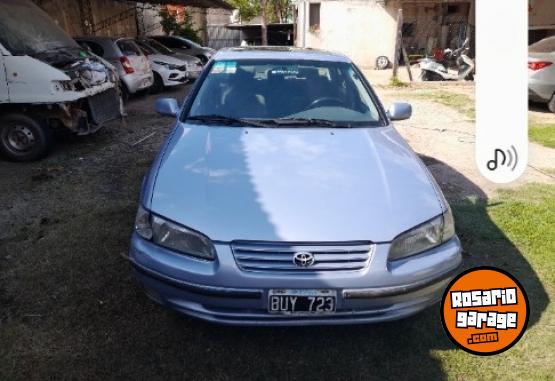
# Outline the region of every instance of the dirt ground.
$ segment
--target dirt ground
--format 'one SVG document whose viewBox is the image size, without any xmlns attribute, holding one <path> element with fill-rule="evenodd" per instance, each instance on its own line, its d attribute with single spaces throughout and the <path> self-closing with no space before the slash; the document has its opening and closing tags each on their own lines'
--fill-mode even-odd
<svg viewBox="0 0 555 381">
<path fill-rule="evenodd" d="M 555 150 L 533 143 L 529 143 L 529 158 L 527 170 L 517 181 L 507 185 L 498 185 L 489 181 L 481 175 L 475 164 L 475 123 L 473 119 L 455 109 L 420 97 L 423 94 L 429 94 L 430 90 L 445 93 L 462 94 L 471 100 L 475 100 L 473 83 L 417 83 L 409 88 L 393 88 L 382 85 L 377 85 L 376 90 L 385 107 L 396 101 L 407 101 L 413 105 L 413 118 L 396 123 L 398 130 L 417 153 L 430 157 L 440 162 L 427 162 L 428 166 L 444 190 L 460 197 L 478 197 L 482 194 L 489 198 L 494 197 L 499 189 L 516 187 L 529 183 L 542 183 L 555 184 L 555 178 L 552 173 L 555 168 Z M 555 123 L 555 115 L 540 105 L 534 105 L 530 114 L 531 118 L 539 119 L 547 123 Z M 446 169 L 446 165 L 455 169 L 471 181 L 460 182 L 460 177 L 453 178 Z M 371 81 L 375 74 L 367 73 Z"/>
<path fill-rule="evenodd" d="M 115 121 L 94 136 L 82 138 L 62 136 L 50 156 L 40 162 L 21 164 L 0 161 L 0 325 L 0 380 L 85 379 L 207 379 L 278 379 L 300 377 L 307 379 L 366 379 L 370 376 L 389 379 L 406 379 L 408 368 L 412 379 L 445 379 L 445 374 L 431 350 L 454 348 L 441 332 L 437 314 L 430 311 L 403 322 L 366 327 L 270 329 L 240 329 L 216 326 L 178 315 L 150 302 L 132 280 L 130 268 L 124 257 L 133 225 L 141 180 L 170 129 L 173 120 L 156 116 L 153 110 L 154 96 L 131 100 L 125 125 Z M 385 104 L 407 97 L 414 104 L 414 119 L 399 124 L 399 130 L 430 167 L 451 201 L 472 196 L 483 198 L 497 189 L 480 177 L 473 165 L 473 123 L 457 111 L 426 100 L 410 97 L 414 89 L 396 90 L 377 88 Z M 553 181 L 530 169 L 521 181 Z M 554 154 L 533 145 L 532 154 L 539 156 Z M 187 89 L 181 89 L 168 94 L 182 100 Z M 455 176 L 452 167 L 464 175 Z"/>
</svg>

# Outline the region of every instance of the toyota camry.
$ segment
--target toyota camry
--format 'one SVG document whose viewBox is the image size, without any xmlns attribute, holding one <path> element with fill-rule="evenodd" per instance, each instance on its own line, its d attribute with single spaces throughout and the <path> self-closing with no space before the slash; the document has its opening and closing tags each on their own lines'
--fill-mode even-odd
<svg viewBox="0 0 555 381">
<path fill-rule="evenodd" d="M 210 61 L 181 106 L 173 99 L 158 99 L 156 106 L 158 113 L 178 119 L 144 180 L 129 255 L 135 276 L 148 297 L 169 308 L 213 322 L 242 325 L 291 325 L 367 323 L 398 319 L 412 315 L 437 302 L 461 263 L 461 249 L 448 203 L 427 168 L 394 128 L 392 121 L 410 118 L 413 109 L 407 103 L 395 103 L 386 111 L 362 73 L 346 56 L 328 52 L 290 48 L 242 48 L 220 50 Z"/>
</svg>

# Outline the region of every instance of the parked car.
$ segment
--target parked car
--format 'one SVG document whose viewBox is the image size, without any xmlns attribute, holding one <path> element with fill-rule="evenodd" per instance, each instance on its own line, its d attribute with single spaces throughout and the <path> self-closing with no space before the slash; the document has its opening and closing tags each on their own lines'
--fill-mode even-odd
<svg viewBox="0 0 555 381">
<path fill-rule="evenodd" d="M 198 78 L 203 68 L 203 63 L 199 58 L 172 50 L 154 39 L 148 38 L 142 38 L 138 39 L 142 42 L 145 43 L 149 46 L 157 51 L 161 54 L 176 58 L 186 62 L 188 66 L 189 77 L 194 80 Z"/>
<path fill-rule="evenodd" d="M 101 128 L 105 122 L 119 117 L 121 113 L 117 76 L 112 67 L 97 57 L 88 54 L 60 28 L 53 21 L 50 17 L 31 1 L 0 1 L 0 153 L 12 160 L 19 161 L 35 160 L 45 156 L 51 145 L 53 137 L 52 130 L 56 128 L 66 128 L 79 135 L 91 134 Z"/>
<path fill-rule="evenodd" d="M 199 69 L 202 70 L 202 66 L 199 59 L 195 57 L 189 57 L 196 62 L 191 64 L 174 57 L 162 54 L 147 43 L 147 42 L 140 40 L 135 40 L 148 58 L 154 73 L 154 83 L 151 89 L 154 94 L 162 91 L 166 87 L 174 86 L 186 83 L 194 76 L 198 77 Z M 195 70 L 194 75 L 193 70 Z"/>
<path fill-rule="evenodd" d="M 90 36 L 88 37 L 77 37 L 75 39 L 79 44 L 93 53 L 107 60 L 117 68 L 120 79 L 122 83 L 122 90 L 127 97 L 130 94 L 135 94 L 140 91 L 150 88 L 154 83 L 154 75 L 148 59 L 132 38 L 119 38 Z"/>
<path fill-rule="evenodd" d="M 208 47 L 204 47 L 190 40 L 180 36 L 149 36 L 149 38 L 153 39 L 161 43 L 171 49 L 179 52 L 199 58 L 204 65 L 214 54 L 215 50 Z"/>
<path fill-rule="evenodd" d="M 528 64 L 529 82 L 529 99 L 536 102 L 546 103 L 550 111 L 555 113 L 555 36 L 541 40 L 529 46 L 529 60 Z"/>
<path fill-rule="evenodd" d="M 437 302 L 461 263 L 461 245 L 455 233 L 451 209 L 427 168 L 394 128 L 391 121 L 410 118 L 412 110 L 409 104 L 395 103 L 386 112 L 362 73 L 344 55 L 292 48 L 238 48 L 218 51 L 181 109 L 174 99 L 159 99 L 155 108 L 160 114 L 180 117 L 145 179 L 129 253 L 135 276 L 149 297 L 165 306 L 190 315 L 215 322 L 243 325 L 293 325 L 366 323 L 407 317 Z"/>
</svg>

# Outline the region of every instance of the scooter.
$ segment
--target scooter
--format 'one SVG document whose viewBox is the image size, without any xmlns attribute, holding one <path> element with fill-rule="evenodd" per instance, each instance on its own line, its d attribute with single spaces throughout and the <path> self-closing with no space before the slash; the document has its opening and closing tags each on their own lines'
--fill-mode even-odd
<svg viewBox="0 0 555 381">
<path fill-rule="evenodd" d="M 446 81 L 469 80 L 474 80 L 475 61 L 467 55 L 470 48 L 469 46 L 470 40 L 467 38 L 461 47 L 455 50 L 447 49 L 444 50 L 444 57 L 443 61 L 439 61 L 434 58 L 428 57 L 419 61 L 421 72 L 421 77 L 422 81 Z M 449 68 L 454 66 L 458 72 L 449 71 Z"/>
</svg>

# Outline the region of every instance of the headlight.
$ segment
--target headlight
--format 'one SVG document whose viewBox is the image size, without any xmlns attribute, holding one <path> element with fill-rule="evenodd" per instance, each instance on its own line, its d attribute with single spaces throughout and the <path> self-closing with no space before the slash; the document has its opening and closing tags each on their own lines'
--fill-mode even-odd
<svg viewBox="0 0 555 381">
<path fill-rule="evenodd" d="M 414 255 L 433 248 L 449 240 L 455 235 L 454 222 L 450 207 L 444 214 L 433 219 L 395 238 L 391 246 L 389 254 L 389 260 L 395 260 Z"/>
<path fill-rule="evenodd" d="M 209 238 L 199 233 L 177 224 L 166 220 L 164 218 L 151 214 L 143 208 L 139 207 L 135 224 L 135 231 L 142 237 L 160 246 L 188 255 L 205 259 L 212 260 L 216 258 L 215 249 Z"/>
</svg>

